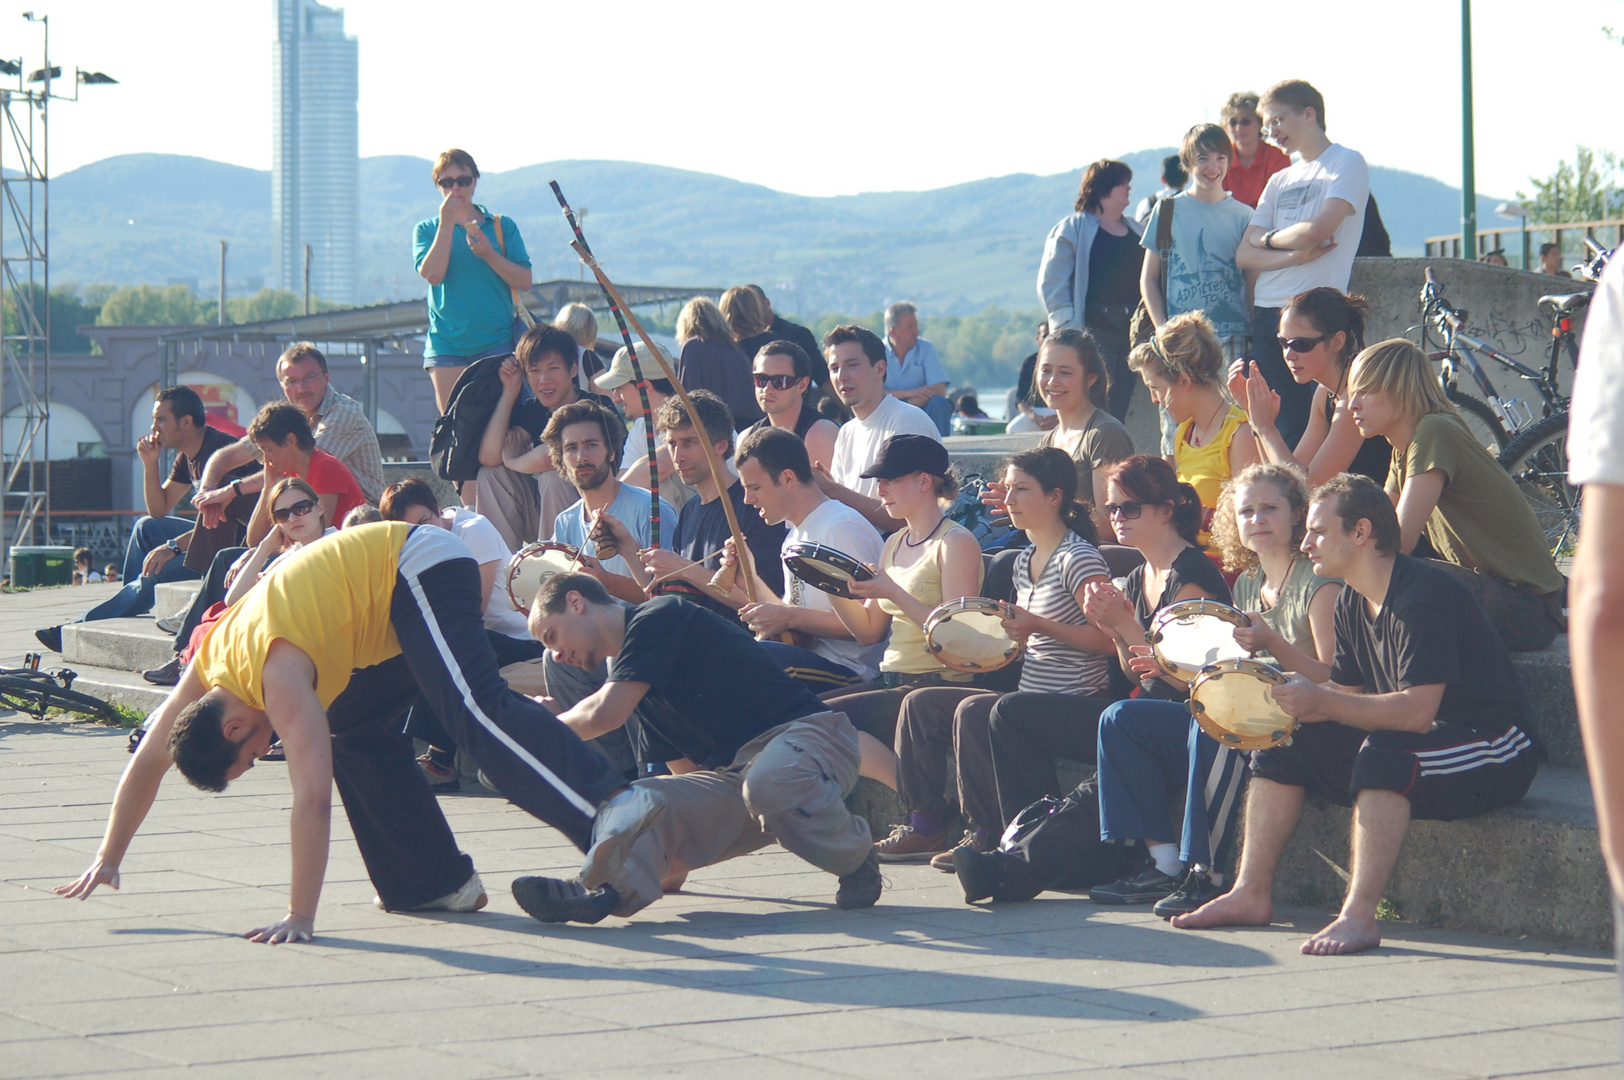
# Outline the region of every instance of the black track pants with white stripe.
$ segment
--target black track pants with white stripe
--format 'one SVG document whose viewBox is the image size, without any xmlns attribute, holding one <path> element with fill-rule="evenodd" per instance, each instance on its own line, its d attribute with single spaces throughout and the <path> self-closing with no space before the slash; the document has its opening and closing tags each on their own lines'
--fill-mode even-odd
<svg viewBox="0 0 1624 1080">
<path fill-rule="evenodd" d="M 592 820 L 598 806 L 626 782 L 599 751 L 593 750 L 543 706 L 507 688 L 482 624 L 479 570 L 464 545 L 447 531 L 430 525 L 413 530 L 402 550 L 390 616 L 403 654 L 422 693 L 445 728 L 511 802 L 559 830 L 584 851 L 588 847 Z"/>
<path fill-rule="evenodd" d="M 1439 723 L 1426 733 L 1391 731 L 1366 732 L 1333 722 L 1300 725 L 1291 744 L 1255 752 L 1251 766 L 1254 776 L 1309 789 L 1309 793 L 1348 806 L 1362 790 L 1392 790 L 1409 798 L 1413 819 L 1453 820 L 1475 816 L 1520 801 L 1530 785 L 1538 765 L 1530 737 L 1514 724 L 1499 732 L 1483 733 L 1459 723 Z"/>
</svg>

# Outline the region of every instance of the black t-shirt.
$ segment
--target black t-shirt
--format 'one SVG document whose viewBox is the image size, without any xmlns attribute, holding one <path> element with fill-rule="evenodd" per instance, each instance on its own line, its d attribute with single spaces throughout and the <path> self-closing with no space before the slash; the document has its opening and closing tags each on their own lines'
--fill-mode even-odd
<svg viewBox="0 0 1624 1080">
<path fill-rule="evenodd" d="M 1226 604 L 1233 602 L 1231 592 L 1218 567 L 1201 549 L 1191 546 L 1176 557 L 1158 602 L 1152 608 L 1146 596 L 1144 584 L 1145 564 L 1136 567 L 1127 577 L 1123 591 L 1134 609 L 1136 619 L 1142 628 L 1149 631 L 1156 615 L 1165 607 L 1173 603 L 1180 592 L 1187 585 L 1196 585 L 1209 596 Z M 1182 700 L 1188 695 L 1182 694 L 1164 680 L 1156 679 L 1144 696 L 1166 700 Z"/>
<path fill-rule="evenodd" d="M 668 709 L 643 710 L 645 733 L 655 754 L 670 752 L 710 769 L 730 764 L 740 748 L 768 730 L 829 708 L 779 667 L 770 654 L 745 630 L 698 605 L 671 596 L 654 599 L 627 611 L 625 639 L 620 654 L 609 663 L 609 682 L 644 682 Z"/>
<path fill-rule="evenodd" d="M 1089 254 L 1089 279 L 1085 309 L 1085 324 L 1126 325 L 1122 312 L 1135 306 L 1140 298 L 1139 279 L 1144 252 L 1138 236 L 1130 229 L 1120 238 L 1102 229 L 1097 229 Z"/>
<path fill-rule="evenodd" d="M 814 384 L 821 386 L 828 386 L 829 378 L 826 360 L 815 336 L 808 328 L 785 319 L 775 313 L 769 332 L 774 340 L 786 340 L 795 343 L 807 353 L 811 366 L 811 373 Z"/>
<path fill-rule="evenodd" d="M 1330 678 L 1339 685 L 1361 687 L 1372 693 L 1394 693 L 1417 685 L 1445 684 L 1436 721 L 1458 723 L 1487 734 L 1496 734 L 1526 718 L 1530 706 L 1503 642 L 1476 601 L 1462 584 L 1422 561 L 1400 554 L 1395 562 L 1382 611 L 1372 620 L 1364 597 L 1350 587 L 1341 591 L 1334 613 L 1336 650 Z"/>
<path fill-rule="evenodd" d="M 804 441 L 808 432 L 824 416 L 804 398 L 794 428 L 794 433 Z M 759 420 L 751 425 L 741 433 L 747 435 L 755 431 L 763 429 L 771 425 L 771 418 L 764 416 Z"/>
<path fill-rule="evenodd" d="M 214 452 L 237 443 L 237 439 L 222 431 L 211 426 L 205 426 L 200 450 L 195 458 L 189 459 L 185 454 L 177 454 L 169 478 L 171 482 L 187 485 L 196 485 L 200 480 L 207 462 Z M 250 476 L 259 472 L 262 466 L 256 461 L 252 461 L 226 473 L 228 480 Z"/>
<path fill-rule="evenodd" d="M 1035 352 L 1023 360 L 1019 373 L 1015 395 L 1015 401 L 1036 404 L 1039 400 L 1035 391 L 1035 371 L 1039 354 Z M 1014 419 L 1012 413 L 1009 419 Z"/>
<path fill-rule="evenodd" d="M 1345 471 L 1369 477 L 1379 485 L 1385 485 L 1389 474 L 1392 451 L 1391 445 L 1384 436 L 1376 435 L 1363 440 L 1353 460 Z M 1328 425 L 1332 420 L 1335 410 L 1335 396 L 1327 391 L 1324 404 L 1324 414 Z"/>
<path fill-rule="evenodd" d="M 535 398 L 526 398 L 515 403 L 510 414 L 510 427 L 516 426 L 522 428 L 530 435 L 532 447 L 542 445 L 542 435 L 553 412 Z M 604 396 L 593 394 L 583 394 L 577 391 L 577 400 L 592 400 L 609 410 L 619 415 L 614 402 Z"/>
<path fill-rule="evenodd" d="M 774 598 L 783 595 L 783 568 L 781 550 L 788 528 L 782 523 L 768 526 L 755 507 L 745 505 L 742 483 L 735 480 L 728 490 L 741 531 L 755 560 L 759 575 L 772 592 Z M 731 535 L 720 499 L 705 503 L 695 494 L 681 509 L 670 549 L 693 562 L 720 550 Z M 673 588 L 676 593 L 697 601 L 716 613 L 736 623 L 737 612 L 709 596 Z M 706 565 L 713 569 L 720 561 L 714 559 Z"/>
</svg>

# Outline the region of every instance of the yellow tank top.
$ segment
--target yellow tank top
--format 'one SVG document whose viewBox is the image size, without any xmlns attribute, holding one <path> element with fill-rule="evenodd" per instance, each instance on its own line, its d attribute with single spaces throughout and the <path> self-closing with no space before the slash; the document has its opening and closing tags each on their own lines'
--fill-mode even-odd
<svg viewBox="0 0 1624 1080">
<path fill-rule="evenodd" d="M 906 528 L 887 538 L 879 565 L 912 597 L 930 609 L 942 604 L 942 569 L 945 539 L 955 531 L 969 533 L 962 525 L 950 521 L 926 544 L 918 560 L 906 568 L 895 567 L 896 554 L 907 535 Z M 889 640 L 879 669 L 907 675 L 948 670 L 927 650 L 923 628 L 905 615 L 898 606 L 882 598 L 878 606 L 892 617 Z M 977 588 L 981 583 L 982 564 L 977 560 Z"/>
<path fill-rule="evenodd" d="M 349 682 L 352 670 L 377 664 L 401 653 L 390 615 L 400 553 L 412 526 L 399 522 L 383 522 L 348 528 L 295 554 L 278 559 L 269 574 L 219 620 L 203 640 L 194 662 L 205 685 L 222 687 L 255 709 L 264 709 L 262 668 L 271 643 L 284 639 L 308 654 L 317 668 L 317 695 L 323 706 L 330 706 Z"/>
<path fill-rule="evenodd" d="M 1211 541 L 1207 525 L 1215 508 L 1223 485 L 1230 477 L 1230 448 L 1239 426 L 1247 421 L 1246 413 L 1237 406 L 1231 405 L 1217 436 L 1204 446 L 1194 447 L 1188 442 L 1194 418 L 1181 423 L 1177 432 L 1175 459 L 1178 479 L 1194 486 L 1204 508 L 1203 523 L 1199 540 L 1204 547 Z"/>
</svg>

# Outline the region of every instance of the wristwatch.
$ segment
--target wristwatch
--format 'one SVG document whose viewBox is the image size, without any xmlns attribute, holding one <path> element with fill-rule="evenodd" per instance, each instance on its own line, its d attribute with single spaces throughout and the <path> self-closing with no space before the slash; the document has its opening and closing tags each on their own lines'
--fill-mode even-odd
<svg viewBox="0 0 1624 1080">
<path fill-rule="evenodd" d="M 231 486 L 234 496 L 239 497 L 243 494 L 240 489 L 240 478 L 233 480 Z"/>
<path fill-rule="evenodd" d="M 177 540 L 169 540 L 164 546 L 170 550 L 174 555 L 179 556 L 182 552 Z"/>
<path fill-rule="evenodd" d="M 1276 230 L 1270 230 L 1264 234 L 1263 241 L 1263 248 L 1270 250 L 1275 250 L 1272 239 L 1275 234 Z"/>
</svg>

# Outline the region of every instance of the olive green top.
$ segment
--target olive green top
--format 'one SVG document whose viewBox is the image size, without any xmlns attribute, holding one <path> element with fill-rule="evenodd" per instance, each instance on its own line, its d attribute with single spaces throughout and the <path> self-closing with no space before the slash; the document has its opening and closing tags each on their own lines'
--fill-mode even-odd
<svg viewBox="0 0 1624 1080">
<path fill-rule="evenodd" d="M 1242 573 L 1236 580 L 1232 591 L 1235 606 L 1244 611 L 1260 614 L 1266 623 L 1295 647 L 1310 656 L 1318 657 L 1310 623 L 1309 612 L 1312 599 L 1320 587 L 1329 584 L 1340 584 L 1340 580 L 1321 577 L 1314 572 L 1310 559 L 1300 556 L 1294 559 L 1284 585 L 1278 590 L 1274 605 L 1265 610 L 1262 594 L 1264 579 L 1261 567 L 1255 567 Z M 1259 653 L 1256 658 L 1271 663 L 1278 662 L 1267 653 Z"/>
</svg>

